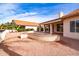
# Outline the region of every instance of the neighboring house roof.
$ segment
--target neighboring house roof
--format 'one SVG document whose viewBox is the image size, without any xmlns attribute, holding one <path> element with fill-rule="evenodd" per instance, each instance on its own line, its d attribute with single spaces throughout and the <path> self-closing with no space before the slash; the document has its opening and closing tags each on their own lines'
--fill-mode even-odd
<svg viewBox="0 0 79 59">
<path fill-rule="evenodd" d="M 71 12 L 66 15 L 63 16 L 62 19 L 65 19 L 70 17 L 79 16 L 79 9 L 77 9 Z"/>
<path fill-rule="evenodd" d="M 13 20 L 11 21 L 17 25 L 28 26 L 38 26 L 39 24 L 40 23 L 32 22 L 25 21 L 17 20 Z"/>
</svg>

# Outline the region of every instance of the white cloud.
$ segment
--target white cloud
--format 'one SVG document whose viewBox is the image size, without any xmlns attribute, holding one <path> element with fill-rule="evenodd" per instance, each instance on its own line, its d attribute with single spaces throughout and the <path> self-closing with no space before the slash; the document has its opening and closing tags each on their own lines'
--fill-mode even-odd
<svg viewBox="0 0 79 59">
<path fill-rule="evenodd" d="M 25 20 L 25 21 L 31 21 L 31 22 L 44 22 L 44 21 L 52 20 L 58 17 L 58 16 L 56 13 L 55 15 L 49 15 L 49 16 L 47 15 L 47 16 L 40 16 L 40 15 L 34 14 L 35 15 L 29 16 L 28 15 L 24 17 L 24 15 L 26 15 L 26 13 L 25 14 L 17 15 L 16 17 L 12 17 L 13 19 L 15 19 L 15 20 L 17 19 L 17 20 Z M 10 19 L 10 22 L 12 19 Z M 17 16 L 19 16 L 18 18 Z M 21 16 L 21 17 L 20 16 Z"/>
<path fill-rule="evenodd" d="M 0 19 L 6 17 L 10 16 L 15 14 L 15 10 L 18 8 L 17 5 L 13 4 L 0 4 Z"/>
<path fill-rule="evenodd" d="M 58 17 L 58 15 L 57 14 L 53 15 L 48 15 L 50 16 L 46 15 L 48 16 L 42 16 L 35 12 L 29 12 L 31 13 L 26 12 L 26 13 L 14 15 L 1 19 L 3 20 L 2 23 L 5 22 L 3 23 L 7 22 L 11 22 L 13 20 L 22 20 L 34 22 L 42 22 L 54 19 Z"/>
<path fill-rule="evenodd" d="M 35 12 L 28 12 L 30 13 L 27 12 L 25 13 L 14 15 L 7 17 L 0 19 L 3 21 L 0 23 L 4 23 L 9 22 L 14 19 L 21 19 L 26 18 L 27 20 L 27 18 L 38 14 Z"/>
<path fill-rule="evenodd" d="M 37 15 L 37 13 L 35 12 L 27 12 L 25 13 L 14 15 L 14 18 L 21 18 L 30 16 Z"/>
<path fill-rule="evenodd" d="M 33 11 L 32 12 L 25 12 L 25 13 L 16 14 L 16 10 L 20 10 L 21 7 L 18 6 L 18 5 L 15 4 L 0 4 L 0 8 L 1 10 L 0 10 L 0 23 L 6 23 L 6 22 L 11 22 L 11 20 L 15 19 L 15 20 L 18 19 L 18 20 L 26 20 L 26 21 L 32 21 L 32 22 L 44 22 L 44 21 L 47 21 L 53 19 L 57 17 L 57 15 L 46 15 L 45 17 L 44 15 L 39 15 L 39 13 L 36 12 L 33 12 Z M 21 10 L 22 11 L 22 10 Z M 20 11 L 19 11 L 20 12 Z M 45 11 L 46 12 L 46 11 Z M 16 15 L 15 14 L 16 14 Z"/>
<path fill-rule="evenodd" d="M 15 4 L 0 4 L 0 23 L 5 23 L 9 21 L 10 22 L 12 19 L 23 19 L 23 18 L 26 18 L 31 16 L 37 15 L 37 13 L 36 12 L 25 12 L 25 13 L 16 14 L 16 10 L 20 10 L 20 7 Z M 20 11 L 19 12 L 20 12 Z M 16 14 L 16 15 L 15 14 Z"/>
</svg>

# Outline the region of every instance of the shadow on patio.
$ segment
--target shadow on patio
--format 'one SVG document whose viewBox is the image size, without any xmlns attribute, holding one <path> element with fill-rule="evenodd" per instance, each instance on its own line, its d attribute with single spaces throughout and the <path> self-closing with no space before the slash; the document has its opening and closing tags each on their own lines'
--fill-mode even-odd
<svg viewBox="0 0 79 59">
<path fill-rule="evenodd" d="M 21 56 L 21 55 L 13 51 L 9 50 L 7 45 L 5 45 L 2 43 L 0 43 L 0 49 L 4 49 L 2 50 L 8 54 L 8 55 L 13 56 Z"/>
<path fill-rule="evenodd" d="M 63 45 L 67 46 L 71 48 L 79 51 L 79 45 L 78 47 L 79 43 L 79 40 L 75 39 L 68 38 L 64 37 L 61 37 L 61 41 L 57 42 Z"/>
</svg>

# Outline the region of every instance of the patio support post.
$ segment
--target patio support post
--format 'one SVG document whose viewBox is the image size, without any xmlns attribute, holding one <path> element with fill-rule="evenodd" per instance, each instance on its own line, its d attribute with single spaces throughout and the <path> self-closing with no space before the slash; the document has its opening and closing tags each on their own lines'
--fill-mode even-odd
<svg viewBox="0 0 79 59">
<path fill-rule="evenodd" d="M 51 23 L 50 25 L 50 34 L 54 33 L 53 32 L 53 28 L 51 27 L 53 27 Z"/>
<path fill-rule="evenodd" d="M 41 32 L 41 25 L 39 25 L 39 32 Z"/>
<path fill-rule="evenodd" d="M 45 32 L 45 25 L 43 25 L 43 32 Z"/>
</svg>

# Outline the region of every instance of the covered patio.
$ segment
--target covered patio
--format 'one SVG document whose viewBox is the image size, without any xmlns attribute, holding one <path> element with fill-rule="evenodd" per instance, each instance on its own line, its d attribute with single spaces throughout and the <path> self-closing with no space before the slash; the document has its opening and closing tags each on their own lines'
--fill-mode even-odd
<svg viewBox="0 0 79 59">
<path fill-rule="evenodd" d="M 57 19 L 53 20 L 45 22 L 39 24 L 39 32 L 43 32 L 53 34 L 59 34 L 63 35 L 63 21 L 62 23 L 61 19 Z"/>
</svg>

